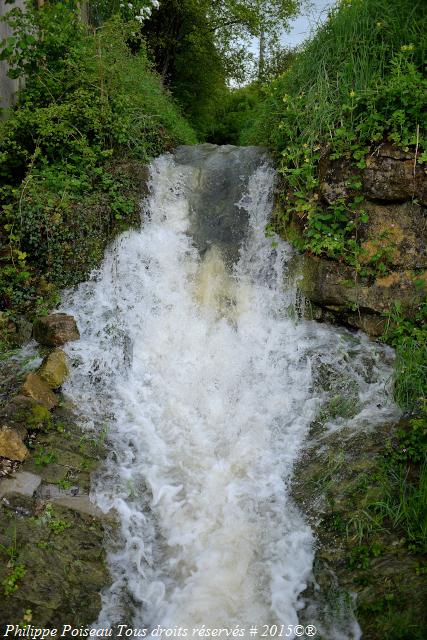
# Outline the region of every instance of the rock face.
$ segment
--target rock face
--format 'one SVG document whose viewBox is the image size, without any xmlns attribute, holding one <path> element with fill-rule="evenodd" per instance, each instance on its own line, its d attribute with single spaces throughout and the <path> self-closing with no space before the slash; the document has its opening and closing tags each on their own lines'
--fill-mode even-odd
<svg viewBox="0 0 427 640">
<path fill-rule="evenodd" d="M 410 316 L 426 296 L 427 288 L 427 219 L 427 175 L 423 168 L 417 164 L 413 153 L 401 151 L 388 144 L 383 144 L 366 157 L 364 169 L 355 168 L 348 159 L 330 160 L 324 157 L 319 164 L 319 197 L 324 206 L 331 205 L 339 199 L 349 199 L 361 194 L 365 200 L 361 205 L 368 215 L 368 222 L 359 227 L 358 236 L 362 250 L 359 260 L 363 272 L 370 266 L 372 275 L 360 276 L 355 269 L 342 262 L 307 254 L 303 256 L 297 270 L 301 275 L 300 288 L 305 297 L 324 312 L 315 312 L 316 318 L 329 317 L 331 313 L 339 320 L 375 336 L 382 334 L 387 322 L 387 314 L 397 300 L 405 313 Z M 304 221 L 293 215 L 288 226 L 290 234 L 304 235 Z M 387 266 L 380 272 L 375 270 L 376 261 Z M 362 188 L 356 189 L 356 182 Z"/>
<path fill-rule="evenodd" d="M 37 430 L 49 427 L 51 419 L 50 413 L 46 407 L 42 405 L 32 398 L 24 395 L 17 395 L 8 402 L 5 406 L 0 409 L 0 423 L 5 424 L 14 429 L 24 438 L 28 429 Z"/>
<path fill-rule="evenodd" d="M 361 627 L 364 638 L 371 640 L 394 639 L 394 621 L 399 620 L 413 623 L 414 629 L 425 628 L 427 587 L 424 576 L 417 569 L 420 560 L 412 555 L 399 529 L 378 529 L 375 535 L 378 552 L 369 554 L 368 547 L 359 540 L 357 532 L 367 526 L 366 510 L 372 503 L 383 499 L 380 479 L 384 452 L 384 444 L 399 428 L 403 428 L 403 422 L 398 425 L 385 424 L 368 431 L 358 429 L 319 434 L 302 452 L 295 471 L 291 497 L 305 514 L 316 535 L 317 543 L 316 555 L 313 568 L 314 582 L 302 595 L 307 605 L 301 612 L 302 624 L 311 624 L 313 607 L 326 627 L 329 619 L 336 620 L 338 611 L 345 614 L 352 593 L 356 598 L 350 609 L 356 608 L 356 617 Z M 403 638 L 417 638 L 413 634 L 400 636 Z M 332 637 L 322 633 L 321 637 Z M 348 597 L 343 597 L 343 589 Z"/>
<path fill-rule="evenodd" d="M 363 172 L 363 187 L 367 197 L 378 200 L 395 201 L 404 201 L 414 199 L 418 200 L 422 205 L 427 205 L 427 185 L 423 168 L 417 164 L 413 153 L 402 151 L 387 143 L 382 145 L 366 159 L 366 167 Z"/>
<path fill-rule="evenodd" d="M 36 373 L 28 373 L 21 390 L 22 394 L 31 398 L 49 410 L 55 407 L 58 403 L 58 399 L 44 380 L 42 380 Z"/>
<path fill-rule="evenodd" d="M 46 346 L 55 347 L 60 346 L 69 341 L 79 340 L 80 336 L 75 320 L 72 316 L 60 313 L 53 314 L 37 319 L 33 326 L 33 336 L 39 343 Z"/>
<path fill-rule="evenodd" d="M 415 275 L 410 271 L 394 271 L 387 276 L 379 277 L 372 282 L 365 278 L 359 278 L 351 267 L 338 262 L 313 256 L 306 255 L 301 258 L 300 270 L 302 277 L 299 282 L 299 286 L 302 292 L 311 302 L 336 315 L 350 325 L 363 330 L 374 337 L 383 334 L 388 321 L 384 314 L 393 306 L 395 300 L 399 300 L 403 308 L 409 310 L 421 302 L 425 295 L 424 288 L 419 286 L 420 279 L 427 285 L 427 271 L 420 275 Z"/>
<path fill-rule="evenodd" d="M 64 351 L 58 348 L 57 348 L 45 357 L 40 368 L 39 367 L 38 374 L 40 377 L 50 388 L 55 389 L 61 386 L 67 378 L 69 374 L 68 360 Z"/>
<path fill-rule="evenodd" d="M 10 460 L 23 462 L 28 457 L 29 453 L 21 438 L 20 434 L 15 430 L 7 426 L 2 426 L 0 429 L 0 456 L 7 458 Z"/>
<path fill-rule="evenodd" d="M 55 461 L 40 465 L 33 457 L 26 459 L 20 472 L 0 482 L 0 585 L 4 583 L 13 574 L 14 566 L 7 562 L 7 555 L 1 550 L 16 545 L 15 566 L 21 566 L 25 572 L 16 583 L 16 590 L 5 597 L 0 586 L 0 636 L 6 631 L 6 624 L 20 624 L 27 610 L 31 610 L 31 624 L 37 627 L 59 627 L 66 623 L 74 626 L 89 625 L 98 617 L 101 604 L 100 592 L 109 584 L 103 541 L 105 533 L 111 536 L 112 517 L 103 516 L 89 500 L 90 472 L 105 455 L 101 442 L 84 437 L 70 410 L 65 407 L 57 408 L 55 418 L 57 427 L 39 435 L 36 447 L 55 454 Z"/>
</svg>

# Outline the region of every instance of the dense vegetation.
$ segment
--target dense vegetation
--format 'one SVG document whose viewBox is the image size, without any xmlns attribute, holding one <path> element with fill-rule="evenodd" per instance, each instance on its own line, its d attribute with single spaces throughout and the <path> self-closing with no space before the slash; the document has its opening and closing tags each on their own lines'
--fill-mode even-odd
<svg viewBox="0 0 427 640">
<path fill-rule="evenodd" d="M 388 140 L 405 149 L 415 149 L 418 165 L 427 163 L 427 118 L 426 101 L 427 81 L 425 73 L 427 46 L 427 9 L 423 0 L 396 0 L 392 3 L 375 0 L 343 0 L 331 12 L 328 20 L 287 69 L 270 84 L 263 88 L 264 94 L 240 135 L 240 142 L 266 144 L 273 150 L 281 177 L 281 207 L 277 222 L 280 233 L 294 211 L 305 221 L 303 238 L 294 238 L 299 249 L 345 261 L 357 270 L 363 269 L 367 262 L 361 260 L 363 249 L 357 239 L 356 227 L 366 221 L 362 195 L 358 195 L 349 201 L 339 200 L 325 210 L 318 201 L 318 163 L 322 156 L 351 158 L 356 168 L 363 168 L 366 155 L 375 144 Z M 426 308 L 422 304 L 416 318 L 406 320 L 398 306 L 392 311 L 393 327 L 384 338 L 398 349 L 398 377 L 395 397 L 405 410 L 413 410 L 426 395 L 425 371 L 426 337 L 422 327 L 426 318 Z M 369 266 L 382 270 L 386 268 L 386 263 Z M 356 191 L 361 185 L 352 185 Z"/>
<path fill-rule="evenodd" d="M 26 79 L 17 104 L 0 125 L 0 164 L 1 248 L 0 305 L 10 318 L 21 312 L 31 316 L 43 312 L 54 303 L 57 289 L 81 280 L 99 261 L 108 239 L 116 229 L 138 220 L 137 201 L 141 180 L 137 178 L 141 165 L 149 159 L 177 145 L 215 137 L 216 124 L 230 98 L 225 81 L 231 77 L 243 79 L 247 68 L 244 41 L 263 30 L 273 42 L 278 26 L 298 9 L 299 0 L 276 0 L 272 2 L 220 2 L 136 0 L 128 4 L 115 0 L 27 2 L 27 12 L 14 7 L 14 0 L 9 0 L 10 11 L 6 19 L 15 32 L 0 47 L 0 57 L 10 65 L 9 76 Z"/>
<path fill-rule="evenodd" d="M 54 3 L 24 14 L 14 9 L 11 19 L 17 33 L 2 53 L 9 58 L 15 76 L 26 76 L 25 89 L 21 91 L 17 107 L 0 126 L 0 147 L 2 266 L 0 280 L 0 297 L 3 308 L 12 312 L 38 313 L 52 303 L 52 296 L 58 287 L 77 282 L 98 263 L 113 227 L 137 219 L 138 184 L 131 163 L 142 164 L 152 157 L 181 143 L 195 143 L 195 133 L 182 117 L 153 70 L 142 45 L 133 54 L 131 27 L 118 17 L 113 18 L 93 35 L 83 26 L 75 12 L 66 4 Z"/>
<path fill-rule="evenodd" d="M 331 157 L 351 157 L 357 167 L 364 167 L 364 157 L 372 145 L 389 139 L 404 148 L 417 146 L 418 163 L 427 162 L 427 113 L 425 107 L 427 84 L 424 68 L 427 48 L 427 11 L 423 0 L 397 0 L 391 3 L 380 0 L 341 2 L 289 69 L 265 89 L 266 95 L 257 108 L 253 122 L 242 134 L 240 141 L 267 144 L 274 150 L 283 180 L 283 224 L 293 211 L 304 216 L 306 230 L 300 248 L 335 258 L 339 257 L 356 267 L 362 250 L 354 238 L 356 227 L 365 221 L 360 196 L 349 202 L 341 202 L 324 212 L 317 201 L 316 190 L 318 183 L 317 164 L 326 153 Z"/>
</svg>

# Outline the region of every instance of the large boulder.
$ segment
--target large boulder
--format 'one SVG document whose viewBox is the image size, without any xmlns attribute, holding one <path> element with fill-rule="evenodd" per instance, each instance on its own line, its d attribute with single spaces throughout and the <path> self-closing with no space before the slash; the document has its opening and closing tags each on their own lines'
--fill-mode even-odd
<svg viewBox="0 0 427 640">
<path fill-rule="evenodd" d="M 0 456 L 15 461 L 19 461 L 21 462 L 27 458 L 29 454 L 28 450 L 23 442 L 19 433 L 15 430 L 7 426 L 2 426 L 0 429 Z"/>
<path fill-rule="evenodd" d="M 61 313 L 53 314 L 37 319 L 33 326 L 33 336 L 42 345 L 54 347 L 62 345 L 67 342 L 77 340 L 81 337 L 80 336 L 75 319 L 69 315 Z"/>
<path fill-rule="evenodd" d="M 57 396 L 52 391 L 45 381 L 40 378 L 36 373 L 28 373 L 21 389 L 21 393 L 26 396 L 32 398 L 47 409 L 49 410 L 55 407 L 58 403 Z"/>
<path fill-rule="evenodd" d="M 69 374 L 69 369 L 67 356 L 63 350 L 59 348 L 55 349 L 45 357 L 38 371 L 39 376 L 50 388 L 55 389 L 61 386 L 67 378 Z"/>
</svg>

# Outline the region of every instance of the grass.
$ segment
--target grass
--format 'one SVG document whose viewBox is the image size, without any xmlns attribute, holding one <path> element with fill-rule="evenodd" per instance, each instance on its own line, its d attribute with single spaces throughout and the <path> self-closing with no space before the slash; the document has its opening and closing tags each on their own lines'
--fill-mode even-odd
<svg viewBox="0 0 427 640">
<path fill-rule="evenodd" d="M 300 229 L 302 237 L 293 241 L 297 248 L 344 261 L 367 275 L 387 272 L 388 251 L 366 258 L 357 230 L 369 219 L 363 205 L 362 181 L 355 181 L 350 195 L 339 198 L 328 206 L 323 205 L 318 191 L 320 184 L 318 168 L 321 159 L 328 157 L 332 160 L 343 158 L 357 170 L 366 168 L 366 155 L 386 140 L 406 150 L 416 147 L 418 163 L 427 162 L 427 114 L 425 108 L 427 85 L 424 68 L 427 48 L 427 11 L 424 0 L 395 0 L 389 3 L 382 0 L 342 0 L 330 13 L 328 20 L 298 54 L 290 68 L 264 89 L 264 98 L 256 109 L 249 125 L 241 132 L 242 143 L 269 144 L 274 154 L 281 181 L 279 194 L 281 203 L 275 220 L 277 230 L 285 236 L 291 222 Z"/>
<path fill-rule="evenodd" d="M 426 393 L 427 385 L 427 330 L 419 330 L 415 335 L 403 337 L 399 342 L 396 348 L 395 377 L 395 391 L 394 393 L 397 404 L 406 410 L 412 409 Z"/>
<path fill-rule="evenodd" d="M 427 552 L 427 464 L 423 463 L 416 483 L 409 479 L 410 467 L 401 466 L 390 470 L 387 478 L 382 487 L 383 500 L 373 503 L 372 507 L 381 517 L 383 521 L 387 521 L 392 528 L 404 532 L 407 544 L 416 551 L 423 553 Z"/>
<path fill-rule="evenodd" d="M 253 127 L 243 135 L 248 139 L 260 138 L 264 141 L 269 140 L 275 150 L 279 151 L 293 141 L 300 140 L 309 147 L 321 140 L 332 143 L 340 133 L 337 128 L 345 124 L 349 128 L 364 124 L 363 116 L 354 108 L 368 91 L 370 99 L 380 98 L 381 87 L 390 72 L 391 60 L 402 53 L 407 54 L 417 67 L 422 67 L 426 57 L 427 43 L 426 32 L 427 12 L 423 0 L 395 0 L 391 3 L 380 0 L 353 0 L 339 2 L 337 8 L 331 11 L 329 19 L 297 57 L 289 71 L 284 73 L 274 84 L 259 112 Z M 280 118 L 286 115 L 286 103 L 293 98 L 298 98 L 301 103 L 297 113 L 292 113 L 295 127 L 280 127 Z M 375 140 L 378 126 L 373 119 L 363 131 L 367 140 Z"/>
</svg>

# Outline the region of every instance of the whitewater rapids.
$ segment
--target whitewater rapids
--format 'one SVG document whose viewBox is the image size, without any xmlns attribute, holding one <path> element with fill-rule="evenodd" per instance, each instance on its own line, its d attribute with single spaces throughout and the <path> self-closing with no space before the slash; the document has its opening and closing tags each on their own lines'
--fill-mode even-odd
<svg viewBox="0 0 427 640">
<path fill-rule="evenodd" d="M 107 550 L 112 584 L 103 594 L 99 626 L 123 624 L 146 627 L 225 627 L 298 623 L 298 611 L 305 605 L 300 596 L 310 580 L 314 551 L 313 533 L 288 496 L 293 466 L 325 394 L 314 385 L 313 370 L 320 361 L 338 364 L 356 392 L 359 408 L 353 423 L 361 426 L 386 420 L 394 410 L 384 391 L 391 372 L 388 352 L 362 335 L 296 318 L 296 285 L 287 269 L 293 252 L 286 243 L 265 236 L 265 226 L 271 213 L 274 173 L 261 150 L 204 145 L 159 158 L 151 164 L 150 195 L 144 202 L 142 228 L 126 232 L 112 243 L 101 266 L 88 281 L 65 295 L 61 310 L 76 316 L 82 339 L 66 347 L 74 368 L 64 391 L 75 401 L 87 431 L 107 430 L 110 455 L 93 481 L 92 500 L 104 511 L 115 510 L 121 528 Z M 362 373 L 368 359 L 371 372 L 369 382 Z M 351 344 L 352 358 L 345 357 Z"/>
</svg>

